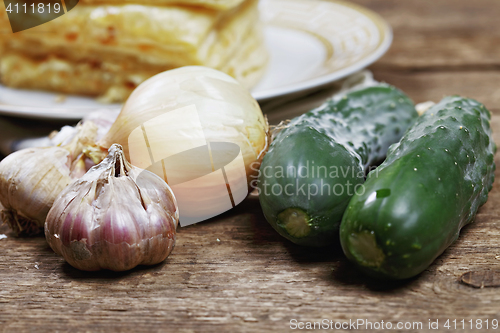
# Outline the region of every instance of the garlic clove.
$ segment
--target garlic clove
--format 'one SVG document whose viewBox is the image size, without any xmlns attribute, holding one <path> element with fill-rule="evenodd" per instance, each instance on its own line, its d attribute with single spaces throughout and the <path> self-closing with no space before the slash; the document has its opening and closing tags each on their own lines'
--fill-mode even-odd
<svg viewBox="0 0 500 333">
<path fill-rule="evenodd" d="M 152 173 L 135 167 L 126 161 L 121 146 L 112 145 L 106 158 L 100 164 L 93 167 L 81 178 L 66 188 L 55 202 L 48 215 L 45 225 L 46 239 L 54 251 L 64 257 L 66 261 L 76 268 L 89 271 L 104 269 L 119 271 L 129 270 L 138 265 L 152 265 L 163 261 L 173 249 L 178 221 L 178 211 L 175 198 L 169 186 L 160 178 Z"/>
</svg>

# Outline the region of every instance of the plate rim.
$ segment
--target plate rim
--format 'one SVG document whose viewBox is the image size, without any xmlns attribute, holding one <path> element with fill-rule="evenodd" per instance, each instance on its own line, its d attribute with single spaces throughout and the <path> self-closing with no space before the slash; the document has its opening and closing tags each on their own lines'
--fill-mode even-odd
<svg viewBox="0 0 500 333">
<path fill-rule="evenodd" d="M 331 73 L 310 79 L 288 86 L 273 89 L 269 89 L 261 93 L 252 93 L 253 97 L 260 102 L 264 102 L 274 98 L 288 96 L 301 92 L 305 92 L 312 89 L 319 88 L 326 85 L 343 78 L 360 70 L 369 66 L 382 57 L 389 49 L 392 44 L 393 38 L 393 32 L 392 28 L 386 20 L 377 13 L 363 6 L 341 0 L 317 0 L 315 1 L 330 2 L 335 3 L 352 9 L 363 14 L 373 22 L 374 17 L 380 24 L 380 29 L 383 33 L 383 38 L 377 48 L 367 56 L 351 65 Z M 306 0 L 295 0 L 298 1 L 308 1 Z"/>
<path fill-rule="evenodd" d="M 269 100 L 306 92 L 326 85 L 345 77 L 371 65 L 385 54 L 391 46 L 393 39 L 393 32 L 391 27 L 387 21 L 377 13 L 363 6 L 341 0 L 315 0 L 319 2 L 329 2 L 350 8 L 364 15 L 371 21 L 376 23 L 383 35 L 379 44 L 376 49 L 367 56 L 342 69 L 287 86 L 277 88 L 267 89 L 261 92 L 251 92 L 252 96 L 259 102 L 265 102 Z M 123 104 L 119 105 L 113 104 L 108 105 L 104 104 L 97 107 L 84 107 L 80 108 L 70 107 L 38 107 L 22 105 L 11 105 L 0 102 L 0 116 L 10 116 L 19 118 L 52 120 L 79 120 L 94 111 L 101 109 L 114 109 L 121 108 Z M 265 26 L 276 26 L 271 24 L 265 22 Z M 4 86 L 0 85 L 9 89 L 17 89 Z M 308 0 L 294 0 L 299 2 Z M 284 29 L 295 30 L 289 27 Z"/>
<path fill-rule="evenodd" d="M 91 108 L 85 108 L 61 107 L 57 108 L 51 107 L 39 107 L 15 105 L 12 106 L 0 103 L 0 116 L 7 116 L 30 119 L 53 120 L 80 120 L 90 113 L 102 109 L 116 110 L 118 108 L 104 105 L 99 107 Z"/>
</svg>

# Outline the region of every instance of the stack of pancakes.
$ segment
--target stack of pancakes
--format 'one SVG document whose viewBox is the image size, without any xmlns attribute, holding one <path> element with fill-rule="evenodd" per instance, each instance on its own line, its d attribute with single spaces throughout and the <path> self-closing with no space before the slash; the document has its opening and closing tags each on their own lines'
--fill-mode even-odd
<svg viewBox="0 0 500 333">
<path fill-rule="evenodd" d="M 12 34 L 5 9 L 0 4 L 0 78 L 3 84 L 12 87 L 49 90 L 67 94 L 78 94 L 96 96 L 109 102 L 124 101 L 135 87 L 148 78 L 160 72 L 174 68 L 189 65 L 199 65 L 211 67 L 228 73 L 250 89 L 262 75 L 267 59 L 258 12 L 258 0 L 144 0 L 140 2 L 132 0 L 80 0 L 78 5 L 60 17 L 36 27 Z"/>
</svg>

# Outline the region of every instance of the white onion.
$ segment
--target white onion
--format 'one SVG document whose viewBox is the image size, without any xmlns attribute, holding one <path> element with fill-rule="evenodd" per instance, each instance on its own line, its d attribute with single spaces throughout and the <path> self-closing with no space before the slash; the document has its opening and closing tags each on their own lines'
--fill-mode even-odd
<svg viewBox="0 0 500 333">
<path fill-rule="evenodd" d="M 248 91 L 230 76 L 213 69 L 195 66 L 176 69 L 159 74 L 142 83 L 131 95 L 124 106 L 116 121 L 100 143 L 103 147 L 109 147 L 115 143 L 122 145 L 126 155 L 133 165 L 144 169 L 148 168 L 167 181 L 178 199 L 181 226 L 201 221 L 224 212 L 243 200 L 248 193 L 250 181 L 255 177 L 261 160 L 268 146 L 268 124 L 258 104 Z M 207 157 L 211 154 L 210 159 L 207 166 Z M 230 187 L 229 195 L 226 184 Z"/>
</svg>

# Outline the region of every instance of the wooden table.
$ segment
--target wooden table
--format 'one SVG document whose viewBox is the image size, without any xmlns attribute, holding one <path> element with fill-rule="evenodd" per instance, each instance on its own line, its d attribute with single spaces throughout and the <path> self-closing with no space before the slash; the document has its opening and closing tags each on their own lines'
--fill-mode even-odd
<svg viewBox="0 0 500 333">
<path fill-rule="evenodd" d="M 467 271 L 500 271 L 500 182 L 496 181 L 486 205 L 481 208 L 474 223 L 464 229 L 460 238 L 427 270 L 416 278 L 405 282 L 381 283 L 363 276 L 346 261 L 339 247 L 323 249 L 305 249 L 281 239 L 265 221 L 256 198 L 249 198 L 235 209 L 215 219 L 179 230 L 176 248 L 166 262 L 154 267 L 123 273 L 85 273 L 74 269 L 51 251 L 43 238 L 16 239 L 5 226 L 0 227 L 0 234 L 7 234 L 8 238 L 0 240 L 0 331 L 158 331 L 189 332 L 290 331 L 292 319 L 303 322 L 327 319 L 335 322 L 362 319 L 374 322 L 422 322 L 423 330 L 411 329 L 402 331 L 427 331 L 429 322 L 438 320 L 441 331 L 446 320 L 468 321 L 500 319 L 500 288 L 472 288 L 459 282 L 459 277 Z M 394 29 L 394 42 L 389 52 L 371 68 L 376 79 L 396 85 L 409 94 L 415 101 L 438 100 L 445 94 L 463 94 L 480 100 L 492 111 L 496 142 L 500 147 L 500 0 L 404 0 L 356 0 L 355 2 L 373 9 L 389 21 Z M 467 332 L 472 330 L 450 329 L 456 332 Z M 500 153 L 495 159 L 500 166 Z"/>
</svg>

